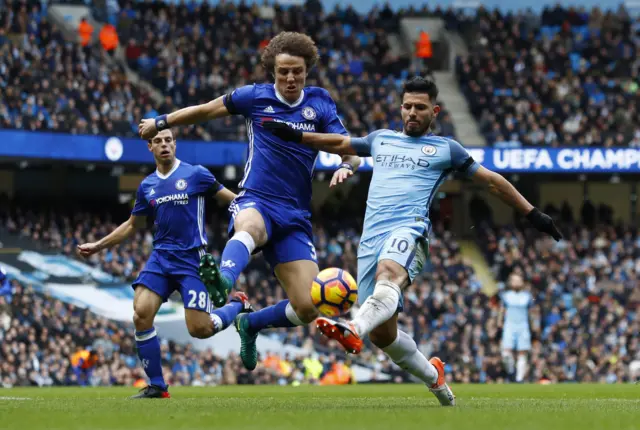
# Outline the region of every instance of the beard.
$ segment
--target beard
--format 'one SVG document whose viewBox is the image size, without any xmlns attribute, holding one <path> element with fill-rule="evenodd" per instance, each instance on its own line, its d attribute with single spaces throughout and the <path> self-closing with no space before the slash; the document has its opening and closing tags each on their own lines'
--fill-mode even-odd
<svg viewBox="0 0 640 430">
<path fill-rule="evenodd" d="M 429 131 L 431 127 L 431 121 L 429 121 L 422 124 L 418 127 L 413 126 L 410 130 L 407 125 L 408 124 L 405 124 L 404 129 L 404 133 L 409 136 L 412 137 L 419 137 L 429 132 Z"/>
</svg>

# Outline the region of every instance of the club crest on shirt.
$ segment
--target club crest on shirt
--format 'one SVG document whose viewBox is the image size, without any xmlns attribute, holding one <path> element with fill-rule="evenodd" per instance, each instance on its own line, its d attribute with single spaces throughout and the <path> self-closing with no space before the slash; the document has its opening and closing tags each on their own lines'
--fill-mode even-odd
<svg viewBox="0 0 640 430">
<path fill-rule="evenodd" d="M 302 115 L 305 119 L 310 120 L 314 120 L 316 117 L 316 111 L 311 107 L 304 107 L 302 110 Z"/>
<path fill-rule="evenodd" d="M 430 156 L 434 155 L 437 152 L 436 147 L 435 147 L 431 145 L 425 145 L 427 146 L 423 146 L 422 149 L 423 154 Z"/>
<path fill-rule="evenodd" d="M 187 188 L 187 184 L 186 180 L 182 179 L 180 179 L 176 181 L 175 185 L 176 189 L 181 191 L 186 189 Z"/>
</svg>

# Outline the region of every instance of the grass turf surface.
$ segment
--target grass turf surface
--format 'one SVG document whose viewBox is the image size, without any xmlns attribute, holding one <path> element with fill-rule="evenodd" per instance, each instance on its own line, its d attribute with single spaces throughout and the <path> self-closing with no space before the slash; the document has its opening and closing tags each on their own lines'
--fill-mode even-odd
<svg viewBox="0 0 640 430">
<path fill-rule="evenodd" d="M 342 387 L 320 387 L 230 386 L 205 388 L 171 387 L 172 399 L 131 401 L 126 398 L 136 391 L 130 388 L 21 388 L 0 390 L 0 429 L 32 429 L 124 429 L 128 430 L 141 429 L 246 429 L 311 430 L 332 428 L 373 430 L 438 429 L 510 430 L 529 429 L 541 430 L 640 429 L 640 385 L 512 385 L 456 385 L 452 387 L 457 396 L 458 405 L 453 408 L 441 408 L 435 398 L 422 385 L 361 385 Z"/>
</svg>

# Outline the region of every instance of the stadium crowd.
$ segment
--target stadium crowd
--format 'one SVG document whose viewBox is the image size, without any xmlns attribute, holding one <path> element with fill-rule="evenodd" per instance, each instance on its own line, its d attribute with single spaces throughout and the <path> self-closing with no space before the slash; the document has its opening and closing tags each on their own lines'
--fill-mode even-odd
<svg viewBox="0 0 640 430">
<path fill-rule="evenodd" d="M 567 225 L 566 240 L 556 243 L 540 236 L 532 230 L 513 227 L 491 227 L 486 221 L 481 242 L 500 286 L 512 271 L 523 274 L 535 299 L 531 312 L 533 346 L 527 380 L 539 382 L 566 382 L 575 381 L 624 382 L 640 377 L 639 318 L 640 293 L 635 287 L 640 277 L 640 238 L 634 230 L 609 226 L 613 216 L 605 207 L 598 211 L 587 206 L 583 222 L 574 223 L 567 217 L 570 211 L 547 208 Z M 405 310 L 399 319 L 405 330 L 414 336 L 421 350 L 428 356 L 437 354 L 446 361 L 453 380 L 460 382 L 500 382 L 508 379 L 501 360 L 500 345 L 502 323 L 499 319 L 499 300 L 485 294 L 472 269 L 462 257 L 455 237 L 435 222 L 430 265 L 406 291 Z M 76 308 L 17 285 L 14 280 L 15 290 L 13 304 L 2 306 L 13 317 L 4 319 L 3 343 L 16 359 L 8 362 L 26 363 L 19 379 L 17 366 L 7 381 L 27 383 L 32 374 L 33 352 L 44 364 L 50 355 L 57 358 L 47 366 L 53 383 L 78 383 L 68 358 L 88 338 L 94 338 L 93 346 L 104 349 L 92 379 L 93 383 L 132 384 L 139 380 L 130 327 L 113 323 Z M 164 341 L 165 362 L 173 384 L 266 383 L 296 383 L 322 380 L 336 359 L 345 359 L 336 345 L 329 343 L 312 326 L 286 330 L 271 330 L 267 335 L 321 354 L 317 357 L 279 357 L 273 353 L 263 359 L 262 371 L 251 374 L 243 372 L 236 355 L 223 360 L 208 352 L 199 353 L 190 348 Z M 5 221 L 12 231 L 42 242 L 48 248 L 74 254 L 75 244 L 99 237 L 116 226 L 109 218 L 79 212 L 73 216 L 38 214 L 13 211 Z M 322 223 L 315 222 L 315 241 L 321 267 L 339 266 L 355 274 L 358 226 L 340 225 L 329 217 Z M 152 242 L 148 231 L 142 231 L 139 237 L 111 251 L 104 251 L 91 259 L 92 264 L 128 279 L 134 278 L 148 254 Z M 238 288 L 248 292 L 256 307 L 264 307 L 285 298 L 262 258 L 258 255 L 240 279 Z M 408 376 L 390 363 L 375 348 L 368 348 L 355 360 L 374 369 L 375 374 L 388 373 L 397 381 L 409 381 Z M 42 334 L 22 326 L 26 318 L 28 327 L 47 326 L 47 335 L 59 337 L 66 350 L 52 349 L 58 343 L 42 342 L 35 351 L 21 350 L 35 347 L 31 341 L 20 347 L 20 339 L 43 339 Z M 213 211 L 212 252 L 218 258 L 226 235 L 222 212 Z M 24 311 L 32 308 L 31 302 L 40 303 L 34 312 Z M 50 315 L 40 309 L 55 309 Z M 107 339 L 107 349 L 98 339 Z M 188 372 L 177 372 L 185 365 Z M 327 359 L 326 352 L 336 354 Z M 322 368 L 319 374 L 310 371 Z"/>
<path fill-rule="evenodd" d="M 640 64 L 640 20 L 629 15 L 622 5 L 617 11 L 602 12 L 598 7 L 588 12 L 584 9 L 564 8 L 559 4 L 552 8 L 548 8 L 539 16 L 529 11 L 516 14 L 505 14 L 480 8 L 473 19 L 464 21 L 470 30 L 466 32 L 470 55 L 457 59 L 456 70 L 461 87 L 488 143 L 503 142 L 550 146 L 569 145 L 587 146 L 591 145 L 639 147 L 640 143 L 640 128 L 638 105 L 640 98 L 638 83 Z"/>
<path fill-rule="evenodd" d="M 365 17 L 348 8 L 325 13 L 319 1 L 310 1 L 304 6 L 280 7 L 225 3 L 215 5 L 201 4 L 135 4 L 123 0 L 118 30 L 126 44 L 128 64 L 168 96 L 160 111 L 169 112 L 178 107 L 208 102 L 214 94 L 222 94 L 235 87 L 265 80 L 265 72 L 260 64 L 261 50 L 275 34 L 283 30 L 305 32 L 317 42 L 321 57 L 320 64 L 310 75 L 307 85 L 317 85 L 329 90 L 338 106 L 338 110 L 353 135 L 363 135 L 372 130 L 386 127 L 398 129 L 403 125 L 398 111 L 399 101 L 398 80 L 409 75 L 427 71 L 393 53 L 388 44 L 386 31 L 398 29 L 398 16 L 388 7 L 373 10 Z M 211 135 L 221 139 L 244 140 L 246 135 L 243 118 L 230 119 L 203 125 Z M 436 130 L 444 135 L 454 135 L 454 128 L 449 114 L 443 114 Z"/>
<path fill-rule="evenodd" d="M 390 8 L 374 9 L 365 17 L 348 8 L 325 14 L 318 1 L 304 7 L 251 6 L 222 3 L 215 6 L 195 4 L 168 5 L 160 2 L 146 3 L 121 2 L 117 28 L 127 64 L 165 95 L 163 104 L 153 104 L 148 93 L 128 81 L 123 70 L 99 44 L 90 42 L 85 47 L 76 41 L 65 41 L 60 31 L 46 19 L 46 11 L 39 0 L 8 1 L 8 7 L 0 11 L 0 118 L 3 128 L 135 137 L 139 120 L 189 105 L 208 102 L 214 97 L 251 82 L 265 82 L 267 77 L 260 64 L 260 53 L 270 38 L 280 30 L 305 31 L 317 42 L 321 55 L 320 65 L 311 73 L 308 85 L 318 85 L 328 89 L 336 101 L 340 114 L 353 135 L 362 135 L 381 127 L 402 128 L 399 112 L 399 82 L 408 75 L 429 73 L 426 69 L 394 54 L 389 48 L 385 31 L 398 27 L 398 17 Z M 181 128 L 178 133 L 181 138 L 246 141 L 246 124 L 241 117 L 230 117 L 197 126 Z M 456 135 L 450 115 L 445 110 L 438 119 L 435 132 L 448 136 Z"/>
<path fill-rule="evenodd" d="M 109 59 L 105 52 L 98 49 L 85 48 L 74 41 L 65 41 L 61 31 L 47 19 L 46 10 L 40 0 L 10 1 L 0 9 L 0 127 L 4 129 L 15 129 L 31 131 L 63 132 L 79 134 L 135 136 L 137 132 L 137 122 L 150 108 L 149 95 L 127 81 L 124 71 Z"/>
<path fill-rule="evenodd" d="M 87 311 L 38 292 L 13 280 L 12 300 L 10 305 L 4 296 L 0 296 L 0 386 L 7 388 L 19 386 L 56 386 L 79 385 L 108 386 L 112 385 L 146 387 L 144 372 L 138 364 L 132 325 L 113 322 Z M 253 372 L 247 372 L 243 367 L 238 356 L 234 354 L 224 358 L 216 355 L 213 350 L 197 351 L 190 345 L 181 345 L 163 339 L 161 345 L 163 369 L 166 381 L 171 385 L 205 386 L 229 384 L 272 384 L 309 383 L 334 384 L 337 377 L 340 384 L 352 382 L 351 369 L 333 356 L 318 356 L 280 357 L 270 353 L 265 357 L 260 367 Z"/>
</svg>

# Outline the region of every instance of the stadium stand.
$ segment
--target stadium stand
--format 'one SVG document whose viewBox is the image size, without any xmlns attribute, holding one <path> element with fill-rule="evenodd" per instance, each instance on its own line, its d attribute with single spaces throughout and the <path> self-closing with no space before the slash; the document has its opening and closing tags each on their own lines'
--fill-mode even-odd
<svg viewBox="0 0 640 430">
<path fill-rule="evenodd" d="M 465 31 L 470 53 L 468 57 L 457 59 L 456 69 L 461 86 L 489 144 L 500 142 L 518 142 L 524 144 L 549 146 L 572 145 L 632 146 L 637 147 L 640 137 L 640 126 L 638 119 L 638 32 L 640 20 L 631 18 L 622 6 L 616 11 L 603 12 L 596 8 L 590 12 L 558 6 L 547 8 L 540 17 L 532 13 L 505 14 L 480 8 L 472 21 L 463 21 L 471 28 Z"/>
<path fill-rule="evenodd" d="M 79 43 L 65 41 L 59 29 L 48 21 L 40 1 L 9 1 L 7 7 L 0 8 L 0 128 L 34 131 L 65 132 L 76 134 L 136 136 L 138 122 L 145 112 L 140 106 L 150 107 L 148 94 L 131 85 L 120 68 L 106 60 L 104 51 L 91 46 L 84 47 Z"/>
</svg>

